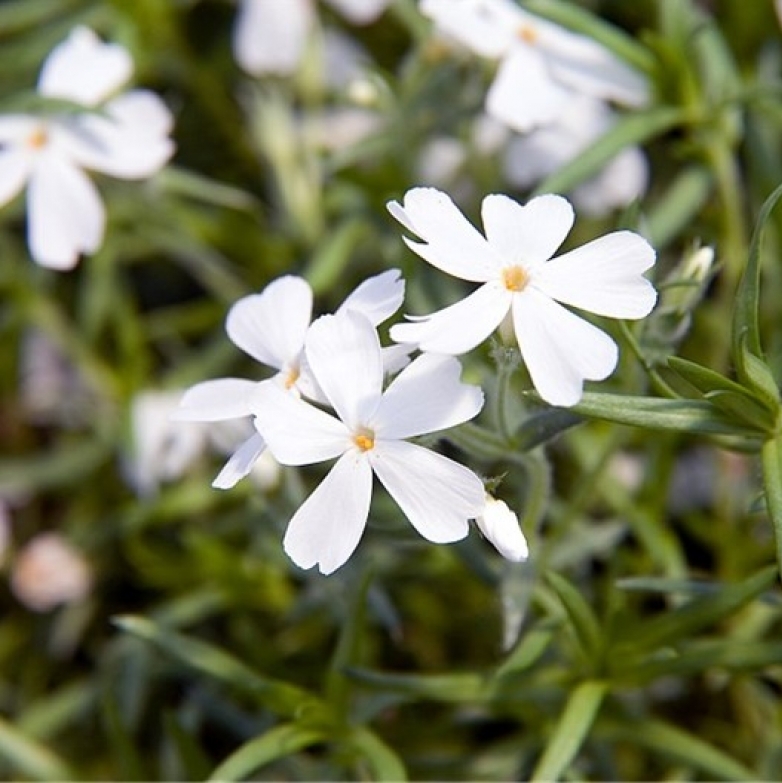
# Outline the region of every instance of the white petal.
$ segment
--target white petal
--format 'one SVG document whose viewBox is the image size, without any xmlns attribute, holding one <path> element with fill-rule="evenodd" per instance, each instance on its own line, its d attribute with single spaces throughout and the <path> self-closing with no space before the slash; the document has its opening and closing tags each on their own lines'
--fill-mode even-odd
<svg viewBox="0 0 782 783">
<path fill-rule="evenodd" d="M 224 378 L 199 383 L 189 388 L 184 394 L 177 409 L 172 415 L 172 419 L 183 421 L 221 421 L 252 415 L 251 402 L 258 383 L 249 380 L 234 378 Z"/>
<path fill-rule="evenodd" d="M 415 350 L 414 346 L 401 343 L 381 348 L 384 377 L 393 375 L 400 371 L 410 363 L 410 354 Z"/>
<path fill-rule="evenodd" d="M 405 194 L 402 205 L 394 201 L 387 203 L 388 211 L 401 223 L 425 242 L 420 243 L 404 238 L 409 247 L 430 264 L 456 277 L 474 282 L 485 282 L 497 274 L 499 261 L 484 237 L 470 224 L 447 194 L 433 188 L 414 188 Z"/>
<path fill-rule="evenodd" d="M 236 60 L 245 71 L 256 76 L 267 73 L 290 75 L 297 69 L 313 19 L 313 10 L 311 0 L 241 0 L 233 35 L 233 49 Z"/>
<path fill-rule="evenodd" d="M 379 479 L 415 528 L 424 538 L 436 543 L 454 542 L 463 538 L 468 534 L 468 519 L 476 517 L 483 510 L 484 490 L 481 480 L 469 469 L 437 453 L 404 441 L 377 441 L 375 448 L 368 452 L 372 466 Z"/>
<path fill-rule="evenodd" d="M 66 119 L 61 125 L 65 132 L 61 141 L 80 165 L 117 177 L 128 179 L 146 178 L 157 172 L 174 153 L 174 143 L 167 137 L 174 119 L 165 105 L 154 93 L 139 90 L 124 94 L 109 102 L 105 108 L 105 114 L 83 115 Z"/>
<path fill-rule="evenodd" d="M 24 187 L 30 174 L 31 158 L 25 151 L 12 147 L 0 149 L 0 206 L 4 205 L 13 199 Z"/>
<path fill-rule="evenodd" d="M 329 4 L 342 14 L 351 24 L 364 25 L 374 22 L 384 11 L 389 4 L 390 0 L 328 0 Z"/>
<path fill-rule="evenodd" d="M 583 380 L 603 380 L 614 370 L 618 357 L 617 346 L 610 337 L 586 321 L 570 312 L 532 287 L 528 287 L 525 291 L 515 296 L 512 311 L 515 331 L 519 346 L 533 383 L 540 396 L 552 405 L 571 406 L 581 400 Z"/>
<path fill-rule="evenodd" d="M 351 447 L 349 432 L 342 422 L 285 390 L 275 383 L 262 383 L 257 386 L 252 405 L 256 428 L 265 440 L 270 451 L 277 461 L 285 465 L 304 465 L 324 461 L 338 456 Z"/>
<path fill-rule="evenodd" d="M 312 311 L 312 292 L 308 283 L 301 278 L 292 276 L 285 276 L 272 281 L 261 293 L 242 298 L 234 304 L 227 316 L 226 327 L 229 338 L 241 349 L 261 363 L 280 370 L 296 363 L 304 345 L 305 336 L 310 323 Z"/>
<path fill-rule="evenodd" d="M 305 349 L 308 363 L 322 391 L 342 420 L 352 429 L 365 425 L 368 418 L 375 410 L 382 392 L 383 370 L 382 356 L 377 332 L 370 322 L 361 314 L 349 310 L 338 315 L 323 316 L 315 321 L 308 332 Z"/>
<path fill-rule="evenodd" d="M 491 116 L 523 134 L 538 126 L 553 122 L 567 107 L 574 94 L 572 90 L 563 87 L 553 80 L 539 52 L 533 48 L 520 44 L 513 47 L 509 54 L 501 63 L 486 98 L 486 110 Z"/>
<path fill-rule="evenodd" d="M 497 58 L 503 55 L 511 44 L 513 39 L 512 32 L 507 25 L 499 3 L 493 4 L 471 0 L 422 0 L 419 7 L 422 14 L 433 20 L 438 31 L 447 35 L 481 56 Z"/>
<path fill-rule="evenodd" d="M 391 327 L 390 335 L 396 342 L 417 344 L 424 351 L 457 355 L 467 352 L 485 340 L 499 325 L 510 309 L 512 294 L 497 281 L 485 284 L 464 299 L 426 317 L 409 323 L 397 324 Z"/>
<path fill-rule="evenodd" d="M 533 279 L 533 286 L 557 301 L 599 314 L 619 318 L 639 318 L 649 314 L 656 301 L 656 292 L 651 283 L 640 275 L 655 263 L 655 251 L 641 236 L 629 231 L 618 231 L 602 237 L 550 261 L 537 270 Z"/>
<path fill-rule="evenodd" d="M 43 153 L 38 159 L 29 182 L 28 193 L 28 239 L 31 254 L 37 263 L 47 267 L 63 270 L 74 268 L 80 253 L 92 253 L 98 248 L 102 240 L 105 220 L 104 208 L 95 187 L 82 171 L 56 155 Z"/>
<path fill-rule="evenodd" d="M 368 516 L 372 487 L 372 473 L 367 459 L 354 450 L 343 455 L 319 485 L 298 510 L 288 525 L 283 544 L 286 552 L 297 565 L 306 570 L 317 564 L 321 573 L 330 574 L 344 564 L 356 548 L 365 528 Z"/>
<path fill-rule="evenodd" d="M 506 265 L 520 264 L 528 270 L 550 258 L 562 243 L 572 227 L 574 220 L 573 208 L 566 199 L 558 195 L 546 194 L 532 199 L 523 206 L 509 197 L 499 194 L 485 196 L 482 205 L 482 218 L 488 240 L 497 251 Z"/>
<path fill-rule="evenodd" d="M 240 480 L 249 474 L 256 462 L 266 449 L 266 443 L 260 434 L 256 432 L 240 445 L 232 455 L 212 483 L 213 487 L 217 489 L 230 489 Z"/>
<path fill-rule="evenodd" d="M 460 424 L 476 416 L 483 406 L 483 392 L 479 387 L 462 383 L 460 377 L 462 368 L 458 360 L 453 357 L 429 353 L 421 355 L 396 377 L 384 394 L 371 424 L 378 438 L 403 439 L 441 430 Z"/>
<path fill-rule="evenodd" d="M 0 116 L 0 145 L 24 143 L 32 137 L 45 130 L 45 123 L 39 118 L 27 115 L 17 114 Z"/>
<path fill-rule="evenodd" d="M 649 101 L 649 86 L 645 76 L 629 66 L 604 47 L 587 37 L 560 30 L 556 44 L 547 40 L 546 55 L 552 75 L 559 81 L 571 88 L 577 93 L 636 107 L 644 106 Z"/>
<path fill-rule="evenodd" d="M 481 516 L 476 518 L 476 523 L 483 534 L 494 546 L 503 557 L 514 562 L 519 562 L 527 559 L 529 553 L 526 539 L 519 525 L 517 515 L 509 509 L 505 502 L 494 498 L 487 494 L 485 507 Z"/>
<path fill-rule="evenodd" d="M 38 81 L 38 92 L 49 97 L 71 100 L 86 106 L 95 106 L 128 81 L 133 72 L 133 62 L 127 50 L 121 45 L 104 43 L 87 27 L 76 27 L 66 40 L 55 47 L 44 62 Z"/>
<path fill-rule="evenodd" d="M 398 269 L 392 269 L 372 277 L 364 281 L 348 295 L 336 313 L 348 310 L 353 310 L 361 313 L 366 316 L 373 326 L 377 326 L 396 312 L 401 305 L 404 298 L 405 283 Z"/>
</svg>

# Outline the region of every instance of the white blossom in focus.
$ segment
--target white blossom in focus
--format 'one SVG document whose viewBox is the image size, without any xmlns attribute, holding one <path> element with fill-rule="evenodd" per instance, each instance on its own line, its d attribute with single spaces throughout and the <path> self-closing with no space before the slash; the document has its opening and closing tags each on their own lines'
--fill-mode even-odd
<svg viewBox="0 0 782 783">
<path fill-rule="evenodd" d="M 312 324 L 306 339 L 306 359 L 337 418 L 272 384 L 262 384 L 257 389 L 253 405 L 258 428 L 275 458 L 284 465 L 306 465 L 337 458 L 336 464 L 290 520 L 284 540 L 284 549 L 295 563 L 305 569 L 318 565 L 321 572 L 328 575 L 344 564 L 358 545 L 368 518 L 374 473 L 419 533 L 433 543 L 455 542 L 468 534 L 468 520 L 477 516 L 484 506 L 483 482 L 469 469 L 424 447 L 407 442 L 408 438 L 431 433 L 463 423 L 478 414 L 484 402 L 481 389 L 460 382 L 461 366 L 453 357 L 424 354 L 412 362 L 383 390 L 383 360 L 376 330 L 363 314 L 349 310 L 333 316 L 323 316 Z"/>
<path fill-rule="evenodd" d="M 128 51 L 116 44 L 103 44 L 89 28 L 78 27 L 50 53 L 43 65 L 36 90 L 43 97 L 66 100 L 83 107 L 85 111 L 63 111 L 46 114 L 12 114 L 0 116 L 0 206 L 8 202 L 27 187 L 27 235 L 31 255 L 38 264 L 58 270 L 73 269 L 80 255 L 95 252 L 102 243 L 106 215 L 98 191 L 83 170 L 92 170 L 123 179 L 147 178 L 159 170 L 172 155 L 174 147 L 169 135 L 173 124 L 172 115 L 157 95 L 142 89 L 114 95 L 132 76 L 133 64 Z"/>
<path fill-rule="evenodd" d="M 235 59 L 246 72 L 255 76 L 270 74 L 286 76 L 295 72 L 301 60 L 316 14 L 314 0 L 240 0 L 239 8 L 233 34 L 233 48 Z M 382 14 L 390 0 L 328 0 L 329 4 L 346 18 L 348 22 L 358 25 L 370 24 Z"/>
<path fill-rule="evenodd" d="M 264 381 L 234 378 L 215 379 L 197 384 L 186 392 L 173 418 L 185 422 L 214 422 L 246 418 L 254 415 L 251 405 L 258 383 L 273 383 L 290 392 L 323 402 L 323 395 L 304 358 L 305 338 L 312 319 L 313 294 L 309 285 L 302 277 L 284 276 L 273 281 L 260 293 L 242 298 L 233 305 L 226 318 L 226 330 L 232 342 L 256 361 L 277 371 L 273 377 Z M 404 294 L 404 283 L 398 271 L 393 269 L 365 280 L 345 300 L 337 311 L 356 310 L 364 314 L 375 327 L 400 309 Z M 260 432 L 255 431 L 233 454 L 213 483 L 214 488 L 229 489 L 248 474 L 267 446 Z M 409 350 L 399 345 L 384 351 L 384 367 L 387 372 L 395 372 L 407 363 Z"/>
<path fill-rule="evenodd" d="M 514 562 L 519 562 L 527 559 L 529 552 L 526 539 L 520 527 L 517 515 L 509 509 L 506 503 L 487 494 L 483 511 L 476 519 L 476 523 L 483 534 L 504 558 Z"/>
<path fill-rule="evenodd" d="M 411 322 L 391 327 L 392 339 L 418 345 L 421 350 L 455 355 L 467 352 L 483 341 L 511 314 L 516 339 L 534 385 L 541 397 L 552 405 L 571 406 L 581 400 L 583 380 L 603 380 L 616 368 L 618 348 L 608 335 L 562 306 L 567 305 L 608 317 L 634 319 L 648 315 L 656 301 L 656 289 L 641 275 L 655 263 L 655 252 L 641 236 L 629 231 L 616 231 L 552 259 L 573 225 L 575 213 L 567 200 L 557 195 L 542 195 L 522 205 L 499 193 L 486 196 L 481 204 L 485 238 L 466 219 L 447 195 L 432 188 L 415 188 L 407 192 L 402 203 L 390 202 L 387 209 L 405 228 L 423 241 L 404 240 L 411 249 L 431 265 L 460 279 L 482 284 L 463 300 L 429 316 L 409 317 Z"/>
<path fill-rule="evenodd" d="M 58 533 L 43 533 L 31 539 L 14 557 L 11 573 L 11 588 L 18 600 L 31 610 L 38 612 L 46 612 L 61 604 L 77 602 L 88 596 L 92 582 L 91 571 L 84 557 Z"/>
<path fill-rule="evenodd" d="M 609 130 L 615 122 L 615 114 L 602 102 L 584 96 L 574 98 L 570 105 L 553 123 L 539 127 L 526 134 L 513 136 L 506 149 L 504 171 L 509 182 L 520 188 L 530 188 L 574 159 Z M 623 149 L 594 176 L 578 185 L 569 192 L 569 198 L 579 212 L 597 217 L 616 209 L 626 207 L 644 194 L 648 182 L 648 164 L 645 156 L 639 147 L 631 146 Z"/>
<path fill-rule="evenodd" d="M 486 98 L 486 112 L 518 131 L 524 132 L 556 120 L 576 96 L 584 95 L 629 106 L 642 106 L 648 101 L 648 86 L 645 78 L 597 42 L 529 13 L 511 0 L 421 0 L 420 7 L 423 14 L 433 20 L 436 30 L 481 56 L 499 61 L 498 70 Z"/>
</svg>

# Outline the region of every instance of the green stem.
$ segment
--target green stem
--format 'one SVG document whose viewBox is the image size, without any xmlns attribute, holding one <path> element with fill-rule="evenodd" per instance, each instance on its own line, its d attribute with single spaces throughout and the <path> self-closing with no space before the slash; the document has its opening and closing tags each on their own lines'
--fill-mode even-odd
<svg viewBox="0 0 782 783">
<path fill-rule="evenodd" d="M 645 356 L 641 347 L 632 331 L 625 321 L 620 321 L 619 324 L 621 332 L 631 351 L 640 363 L 647 374 L 654 389 L 658 394 L 675 400 L 679 395 L 671 388 Z"/>
</svg>

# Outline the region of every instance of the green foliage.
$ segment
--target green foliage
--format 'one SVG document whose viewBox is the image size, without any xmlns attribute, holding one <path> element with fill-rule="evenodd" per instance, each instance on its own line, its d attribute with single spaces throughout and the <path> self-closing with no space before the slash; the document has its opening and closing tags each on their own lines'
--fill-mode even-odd
<svg viewBox="0 0 782 783">
<path fill-rule="evenodd" d="M 53 272 L 32 263 L 26 241 L 23 196 L 0 208 L 0 525 L 8 517 L 8 543 L 0 545 L 0 778 L 29 780 L 405 780 L 776 780 L 782 761 L 782 598 L 782 397 L 782 212 L 781 28 L 770 3 L 699 3 L 694 0 L 527 0 L 527 9 L 599 42 L 650 78 L 650 104 L 621 111 L 614 127 L 529 191 L 509 184 L 502 145 L 487 145 L 475 125 L 497 65 L 437 40 L 413 0 L 395 0 L 378 23 L 358 28 L 322 2 L 302 67 L 292 76 L 249 77 L 233 61 L 230 44 L 236 4 L 223 1 L 9 0 L 0 5 L 0 112 L 72 111 L 73 105 L 34 92 L 42 59 L 78 23 L 130 49 L 136 65 L 133 84 L 155 90 L 175 113 L 176 158 L 156 176 L 139 182 L 94 176 L 108 216 L 104 243 L 70 273 Z M 148 393 L 173 393 L 212 377 L 262 378 L 262 371 L 227 339 L 223 322 L 231 304 L 283 274 L 302 274 L 314 288 L 317 313 L 330 312 L 365 277 L 397 266 L 407 282 L 404 312 L 426 313 L 456 301 L 468 288 L 412 257 L 384 205 L 422 182 L 443 136 L 461 155 L 437 182 L 476 222 L 484 193 L 504 192 L 518 199 L 581 187 L 619 153 L 639 144 L 650 162 L 650 187 L 633 205 L 603 216 L 579 214 L 565 250 L 617 229 L 637 230 L 655 246 L 658 308 L 644 321 L 607 325 L 621 350 L 618 371 L 569 409 L 547 407 L 531 389 L 517 349 L 495 341 L 463 357 L 464 380 L 484 386 L 487 402 L 480 418 L 445 433 L 438 446 L 472 468 L 518 513 L 532 553 L 526 563 L 505 563 L 475 529 L 459 544 L 439 547 L 419 538 L 384 492 L 375 492 L 368 529 L 351 561 L 330 578 L 295 568 L 281 547 L 287 522 L 324 473 L 293 468 L 266 482 L 254 475 L 225 493 L 209 487 L 226 455 L 195 425 L 158 420 L 169 458 L 196 444 L 189 464 L 165 470 L 148 454 L 138 463 L 140 404 Z M 24 596 L 20 568 L 27 543 L 50 531 L 59 533 L 87 563 L 90 585 L 80 599 L 41 609 Z M 328 83 L 323 63 L 324 24 L 352 37 L 369 52 L 364 75 L 338 87 Z M 332 109 L 362 110 L 376 123 L 360 141 L 340 142 Z M 27 580 L 40 589 L 50 577 L 34 572 Z"/>
</svg>

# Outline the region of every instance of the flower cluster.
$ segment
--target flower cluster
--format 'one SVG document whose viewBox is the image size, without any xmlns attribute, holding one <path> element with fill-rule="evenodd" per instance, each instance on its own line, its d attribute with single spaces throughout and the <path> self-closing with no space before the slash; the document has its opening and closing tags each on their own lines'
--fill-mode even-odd
<svg viewBox="0 0 782 783">
<path fill-rule="evenodd" d="M 657 292 L 642 275 L 654 262 L 654 251 L 644 239 L 628 230 L 614 233 L 552 259 L 573 224 L 573 209 L 564 198 L 552 195 L 537 198 L 523 206 L 502 194 L 487 196 L 483 203 L 485 239 L 469 224 L 446 195 L 428 187 L 408 191 L 402 203 L 390 202 L 390 213 L 423 242 L 405 241 L 418 255 L 441 270 L 483 286 L 463 301 L 432 315 L 390 328 L 397 348 L 381 348 L 376 327 L 399 309 L 405 289 L 396 269 L 369 279 L 350 294 L 335 314 L 312 321 L 312 291 L 303 279 L 287 275 L 272 282 L 262 293 L 241 299 L 229 312 L 226 327 L 232 341 L 260 363 L 278 370 L 272 378 L 260 381 L 228 378 L 198 383 L 185 394 L 176 417 L 193 421 L 220 421 L 250 416 L 256 429 L 219 474 L 214 485 L 226 489 L 243 477 L 266 448 L 283 465 L 301 466 L 336 458 L 335 466 L 290 521 L 283 546 L 297 565 L 330 573 L 343 564 L 357 547 L 368 517 L 374 473 L 418 532 L 432 542 L 445 543 L 464 538 L 471 518 L 504 556 L 516 561 L 527 557 L 527 546 L 514 515 L 504 504 L 486 495 L 482 481 L 469 469 L 406 439 L 447 429 L 474 418 L 484 405 L 481 389 L 460 382 L 460 364 L 451 356 L 475 348 L 511 314 L 519 346 L 537 391 L 554 405 L 574 405 L 581 397 L 583 381 L 607 378 L 617 364 L 617 346 L 606 334 L 561 306 L 560 302 L 614 318 L 638 318 L 650 312 Z M 399 370 L 414 347 L 423 351 L 383 389 L 383 378 Z"/>
<path fill-rule="evenodd" d="M 78 27 L 48 55 L 40 74 L 36 92 L 44 98 L 71 103 L 73 108 L 61 108 L 45 114 L 16 114 L 0 116 L 0 206 L 10 201 L 27 185 L 28 245 L 35 262 L 60 271 L 74 267 L 81 253 L 94 253 L 102 244 L 105 222 L 104 208 L 96 189 L 83 170 L 88 169 L 124 179 L 147 178 L 160 169 L 172 155 L 174 147 L 169 137 L 173 122 L 171 114 L 157 95 L 144 89 L 115 94 L 131 77 L 133 65 L 129 52 L 117 44 L 103 44 L 89 28 Z"/>
</svg>

